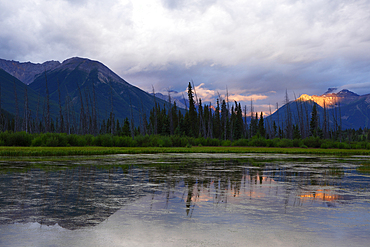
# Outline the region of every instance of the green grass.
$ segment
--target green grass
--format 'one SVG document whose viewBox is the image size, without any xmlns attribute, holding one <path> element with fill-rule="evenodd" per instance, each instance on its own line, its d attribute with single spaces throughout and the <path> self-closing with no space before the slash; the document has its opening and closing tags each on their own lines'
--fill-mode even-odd
<svg viewBox="0 0 370 247">
<path fill-rule="evenodd" d="M 64 156 L 87 155 L 97 155 L 120 154 L 146 154 L 169 153 L 268 153 L 291 154 L 312 154 L 335 155 L 370 155 L 370 150 L 362 149 L 329 149 L 307 148 L 298 148 L 254 147 L 200 147 L 196 146 L 190 147 L 94 147 L 89 146 L 85 147 L 0 147 L 0 156 L 4 157 L 37 156 Z"/>
</svg>

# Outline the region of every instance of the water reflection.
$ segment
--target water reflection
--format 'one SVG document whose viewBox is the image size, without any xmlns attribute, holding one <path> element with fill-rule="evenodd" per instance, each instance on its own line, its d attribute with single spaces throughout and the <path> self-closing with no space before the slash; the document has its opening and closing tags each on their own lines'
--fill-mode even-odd
<svg viewBox="0 0 370 247">
<path fill-rule="evenodd" d="M 41 169 L 31 169 L 26 172 L 18 173 L 4 173 L 0 175 L 0 224 L 36 222 L 47 225 L 53 225 L 57 223 L 63 227 L 71 230 L 83 227 L 96 225 L 104 220 L 119 209 L 128 202 L 144 195 L 148 186 L 145 183 L 145 176 L 143 171 L 133 168 L 124 171 L 120 168 L 100 169 L 93 166 L 83 166 L 75 168 L 68 168 L 57 171 L 44 171 Z M 18 167 L 14 164 L 12 168 Z"/>
<path fill-rule="evenodd" d="M 108 166 L 82 165 L 50 165 L 15 163 L 3 164 L 0 173 L 0 225 L 37 222 L 42 225 L 57 225 L 70 230 L 95 226 L 106 220 L 118 211 L 123 210 L 134 202 L 140 202 L 142 198 L 149 198 L 142 201 L 143 207 L 152 212 L 165 209 L 169 212 L 175 212 L 182 217 L 192 218 L 196 217 L 200 220 L 210 220 L 205 217 L 233 212 L 233 225 L 243 219 L 242 215 L 248 215 L 249 220 L 267 219 L 271 221 L 280 219 L 282 214 L 308 217 L 310 212 L 308 208 L 336 207 L 350 203 L 366 203 L 365 211 L 369 209 L 368 185 L 370 181 L 369 177 L 359 173 L 349 163 L 307 159 L 275 161 L 258 160 L 254 159 L 222 159 L 204 160 L 175 159 L 174 165 L 148 166 L 123 165 L 119 163 Z M 364 189 L 361 193 L 357 192 L 360 187 Z"/>
</svg>

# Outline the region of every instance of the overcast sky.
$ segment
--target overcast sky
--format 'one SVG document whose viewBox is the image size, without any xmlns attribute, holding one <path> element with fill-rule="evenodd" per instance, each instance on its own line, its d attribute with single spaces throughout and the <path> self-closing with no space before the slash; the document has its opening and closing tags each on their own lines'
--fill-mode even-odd
<svg viewBox="0 0 370 247">
<path fill-rule="evenodd" d="M 321 95 L 330 87 L 345 88 L 360 94 L 370 94 L 370 0 L 262 0 L 256 1 L 202 0 L 104 0 L 0 0 L 0 58 L 24 62 L 28 61 L 40 63 L 49 60 L 63 61 L 68 58 L 78 56 L 100 61 L 106 65 L 128 82 L 150 92 L 154 85 L 155 90 L 164 92 L 169 89 L 181 92 L 185 90 L 189 81 L 193 80 L 198 89 L 197 93 L 206 102 L 211 100 L 213 105 L 218 92 L 223 96 L 227 85 L 231 100 L 249 102 L 252 97 L 257 110 L 267 111 L 269 105 L 282 105 L 286 89 L 291 100 L 303 93 Z"/>
</svg>

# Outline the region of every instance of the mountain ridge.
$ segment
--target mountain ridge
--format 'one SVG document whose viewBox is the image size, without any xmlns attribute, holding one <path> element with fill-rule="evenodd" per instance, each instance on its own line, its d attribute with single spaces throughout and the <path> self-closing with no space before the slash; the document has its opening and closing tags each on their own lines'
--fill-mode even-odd
<svg viewBox="0 0 370 247">
<path fill-rule="evenodd" d="M 95 102 L 99 120 L 108 119 L 113 107 L 113 112 L 115 119 L 123 122 L 125 118 L 133 119 L 137 127 L 140 123 L 141 119 L 150 115 L 150 110 L 154 109 L 154 102 L 159 103 L 161 107 L 168 104 L 167 102 L 157 98 L 154 101 L 154 97 L 141 89 L 130 84 L 111 70 L 101 62 L 85 58 L 75 57 L 65 60 L 58 66 L 40 75 L 28 86 L 45 96 L 45 84 L 47 79 L 48 83 L 50 98 L 58 102 L 60 92 L 62 106 L 66 105 L 67 95 L 70 99 L 76 112 L 80 112 L 83 107 L 85 111 L 91 112 Z"/>
<path fill-rule="evenodd" d="M 7 85 L 9 97 L 3 97 L 3 101 L 8 101 L 2 105 L 4 109 L 14 114 L 14 104 L 13 81 L 17 81 L 17 89 L 21 90 L 18 94 L 18 98 L 24 95 L 23 87 L 27 87 L 30 91 L 34 93 L 33 99 L 41 98 L 41 108 L 49 94 L 50 101 L 54 106 L 58 106 L 59 99 L 64 113 L 68 110 L 72 115 L 71 117 L 77 124 L 80 117 L 85 115 L 90 117 L 96 113 L 99 123 L 109 118 L 113 108 L 113 115 L 115 120 L 119 120 L 122 124 L 126 118 L 132 119 L 136 126 L 140 126 L 144 118 L 148 119 L 151 110 L 154 108 L 155 102 L 162 108 L 165 104 L 168 110 L 169 104 L 163 100 L 153 96 L 139 88 L 130 84 L 111 70 L 101 62 L 85 58 L 73 57 L 65 60 L 61 63 L 57 61 L 47 62 L 42 64 L 24 63 L 2 60 L 0 67 L 6 65 L 8 71 L 13 71 L 14 75 L 2 69 L 5 78 L 7 78 Z M 53 111 L 52 115 L 54 119 L 59 116 L 59 112 L 58 107 L 52 107 Z M 21 78 L 25 80 L 23 82 L 15 76 L 20 74 L 19 70 L 23 73 Z M 31 108 L 32 113 L 36 112 L 35 107 Z M 33 81 L 30 82 L 26 80 L 34 77 Z M 30 72 L 30 68 L 36 69 Z"/>
<path fill-rule="evenodd" d="M 161 108 L 165 106 L 168 110 L 169 104 L 166 100 L 168 96 L 156 93 L 155 97 L 139 88 L 130 84 L 99 61 L 78 57 L 71 57 L 61 63 L 57 61 L 48 61 L 41 64 L 25 63 L 0 59 L 0 68 L 5 66 L 7 70 L 3 69 L 3 76 L 7 81 L 7 97 L 8 101 L 3 104 L 4 110 L 14 114 L 14 101 L 9 96 L 14 93 L 12 76 L 17 78 L 17 87 L 23 87 L 18 81 L 26 85 L 30 90 L 32 101 L 31 105 L 38 105 L 38 101 L 45 99 L 47 95 L 46 88 L 47 82 L 49 96 L 53 106 L 53 117 L 58 116 L 59 93 L 61 105 L 65 110 L 67 103 L 73 105 L 73 110 L 77 116 L 83 110 L 90 114 L 95 103 L 99 121 L 108 118 L 113 108 L 115 119 L 122 121 L 126 118 L 133 118 L 137 127 L 144 117 L 148 118 L 156 102 Z M 293 109 L 293 121 L 298 122 L 298 118 L 303 116 L 303 111 L 299 114 L 299 108 L 305 107 L 306 111 L 304 115 L 308 116 L 312 108 L 313 103 L 319 106 L 318 111 L 321 118 L 324 113 L 324 106 L 328 111 L 330 123 L 339 122 L 338 111 L 342 110 L 340 118 L 344 128 L 351 128 L 370 127 L 370 94 L 359 95 L 346 89 L 336 92 L 337 88 L 330 88 L 321 96 L 302 94 L 297 100 L 289 102 Z M 282 123 L 287 109 L 286 104 L 268 118 Z M 171 96 L 172 102 L 176 101 L 180 109 L 184 100 L 180 97 Z M 23 90 L 18 92 L 18 98 L 24 95 Z M 8 72 L 12 71 L 14 75 Z"/>
<path fill-rule="evenodd" d="M 0 68 L 1 68 L 8 73 L 13 76 L 27 85 L 28 85 L 33 82 L 34 79 L 39 75 L 45 71 L 56 67 L 62 64 L 58 61 L 50 60 L 52 61 L 47 61 L 41 64 L 39 63 L 23 62 L 4 60 L 6 59 L 0 59 Z"/>
<path fill-rule="evenodd" d="M 355 93 L 348 90 L 349 89 L 344 89 L 337 93 L 333 93 L 333 88 L 329 88 L 327 92 L 320 96 L 314 95 L 311 96 L 306 94 L 302 94 L 297 100 L 304 101 L 313 101 L 322 107 L 334 107 L 338 105 L 340 103 L 345 105 L 357 100 L 362 97 L 366 97 L 366 95 L 361 96 Z"/>
<path fill-rule="evenodd" d="M 310 96 L 306 94 L 302 94 L 299 98 L 286 104 L 281 107 L 271 115 L 267 117 L 268 121 L 273 122 L 275 121 L 278 126 L 283 126 L 286 124 L 288 113 L 290 110 L 292 118 L 292 122 L 296 124 L 300 123 L 302 126 L 302 118 L 305 125 L 309 125 L 313 105 L 316 104 L 319 118 L 320 125 L 324 122 L 324 116 L 326 115 L 327 120 L 326 120 L 331 128 L 337 128 L 342 123 L 342 129 L 346 129 L 351 128 L 355 129 L 364 128 L 370 128 L 370 94 L 359 95 L 346 89 L 341 90 L 337 93 L 333 92 L 333 88 L 329 88 L 327 92 L 320 96 L 314 95 Z M 309 129 L 309 126 L 304 127 Z"/>
</svg>

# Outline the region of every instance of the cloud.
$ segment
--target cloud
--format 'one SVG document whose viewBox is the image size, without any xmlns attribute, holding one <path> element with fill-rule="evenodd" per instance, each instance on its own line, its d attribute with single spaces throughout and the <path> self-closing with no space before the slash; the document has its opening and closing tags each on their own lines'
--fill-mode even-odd
<svg viewBox="0 0 370 247">
<path fill-rule="evenodd" d="M 203 12 L 211 6 L 218 2 L 216 1 L 218 0 L 205 0 L 201 1 L 193 0 L 163 0 L 161 1 L 164 7 L 170 10 L 180 10 L 187 9 L 188 12 L 190 8 L 193 11 L 199 11 Z"/>
<path fill-rule="evenodd" d="M 232 95 L 229 95 L 229 100 L 234 101 L 240 102 L 241 101 L 254 101 L 266 99 L 269 97 L 265 95 L 256 94 L 250 95 L 230 94 Z"/>
<path fill-rule="evenodd" d="M 199 91 L 203 88 L 208 90 L 205 95 L 212 95 L 212 91 L 225 91 L 227 85 L 229 92 L 242 92 L 235 95 L 244 95 L 240 100 L 252 95 L 264 97 L 259 99 L 255 106 L 282 101 L 287 89 L 291 99 L 303 93 L 321 95 L 329 87 L 340 87 L 344 85 L 357 85 L 368 82 L 370 53 L 364 51 L 370 50 L 370 17 L 368 13 L 370 1 L 360 0 L 348 1 L 340 0 L 334 1 L 316 0 L 308 1 L 278 0 L 244 1 L 208 0 L 204 1 L 188 0 L 110 0 L 104 1 L 40 0 L 36 1 L 15 0 L 0 2 L 2 17 L 0 21 L 0 58 L 23 61 L 42 62 L 49 60 L 62 60 L 74 56 L 86 57 L 101 61 L 131 83 L 149 91 L 152 84 L 159 91 L 169 88 L 182 92 L 192 78 L 196 85 L 203 84 Z"/>
<path fill-rule="evenodd" d="M 347 89 L 352 91 L 361 95 L 362 94 L 369 94 L 370 92 L 370 81 L 368 81 L 366 82 L 358 83 L 342 85 L 337 91 L 339 91 L 343 89 Z"/>
<path fill-rule="evenodd" d="M 247 94 L 246 90 L 239 91 L 241 90 L 233 91 L 233 90 L 225 92 L 221 92 L 220 90 L 213 90 L 205 87 L 204 82 L 198 85 L 194 84 L 195 90 L 193 88 L 194 96 L 202 100 L 203 104 L 210 104 L 215 105 L 218 99 L 222 101 L 223 100 L 227 101 L 227 98 L 232 105 L 236 100 L 238 103 L 249 104 L 252 99 L 252 101 L 257 101 L 262 100 L 268 98 L 268 95 L 254 94 Z M 173 91 L 172 94 L 173 96 L 181 98 L 183 94 L 187 96 L 187 86 L 186 89 L 180 92 L 174 93 Z M 167 92 L 162 91 L 161 94 L 166 94 Z"/>
</svg>

